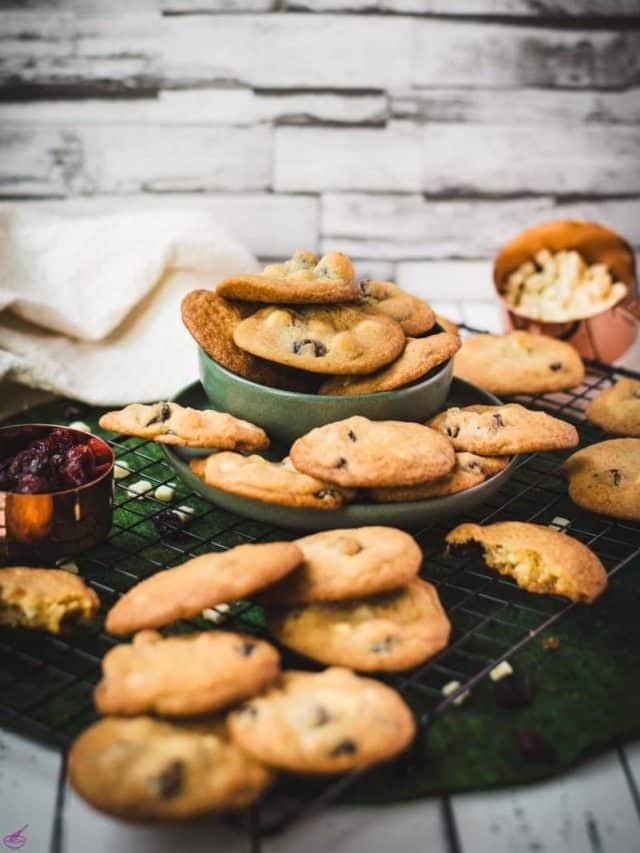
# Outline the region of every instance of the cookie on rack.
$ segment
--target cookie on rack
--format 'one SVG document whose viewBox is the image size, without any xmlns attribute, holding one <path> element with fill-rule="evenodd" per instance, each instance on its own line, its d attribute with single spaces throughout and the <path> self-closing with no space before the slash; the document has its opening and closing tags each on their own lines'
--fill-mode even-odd
<svg viewBox="0 0 640 853">
<path fill-rule="evenodd" d="M 480 546 L 486 565 L 501 574 L 512 577 L 520 587 L 534 593 L 548 593 L 565 597 L 575 602 L 592 603 L 604 590 L 607 584 L 607 575 L 603 565 L 594 552 L 581 542 L 566 534 L 541 525 L 514 521 L 496 523 L 485 526 L 469 523 L 462 524 L 450 531 L 446 538 L 447 543 L 454 548 L 471 544 Z"/>
<path fill-rule="evenodd" d="M 143 580 L 122 596 L 106 615 L 105 628 L 110 633 L 118 635 L 126 634 L 146 628 L 158 628 L 184 618 L 196 616 L 206 609 L 221 603 L 232 602 L 245 597 L 277 581 L 301 563 L 304 555 L 295 544 L 288 542 L 267 542 L 269 543 L 243 544 L 222 552 L 208 553 L 195 557 L 176 567 L 162 571 Z"/>
<path fill-rule="evenodd" d="M 279 672 L 279 654 L 272 645 L 256 638 L 225 631 L 209 631 L 163 638 L 157 631 L 147 630 L 137 633 L 131 644 L 120 644 L 110 649 L 102 659 L 102 679 L 94 690 L 94 703 L 99 713 L 130 716 L 151 713 L 172 717 L 194 716 L 219 710 L 255 694 L 276 678 Z"/>
<path fill-rule="evenodd" d="M 365 376 L 332 376 L 322 383 L 319 389 L 319 394 L 339 396 L 376 393 L 388 391 L 405 386 L 424 377 L 434 368 L 451 358 L 460 348 L 460 338 L 445 332 L 422 338 L 408 338 L 401 354 L 395 361 L 373 373 Z"/>
<path fill-rule="evenodd" d="M 413 336 L 425 334 L 433 327 L 436 321 L 436 315 L 430 306 L 423 300 L 404 291 L 394 283 L 390 282 L 366 279 L 359 282 L 360 302 L 386 314 L 398 322 L 407 336 Z"/>
<path fill-rule="evenodd" d="M 451 626 L 441 604 L 436 589 L 429 583 L 420 579 L 414 579 L 401 588 L 373 596 L 342 601 L 320 602 L 267 609 L 269 630 L 281 644 L 301 654 L 325 664 L 345 666 L 364 672 L 401 671 L 421 664 L 444 648 L 448 644 Z"/>
<path fill-rule="evenodd" d="M 401 586 L 416 577 L 422 563 L 422 552 L 413 537 L 401 530 L 382 526 L 323 531 L 295 540 L 305 558 L 298 568 L 263 593 L 260 600 L 272 603 L 286 603 L 337 600 L 368 595 Z"/>
<path fill-rule="evenodd" d="M 507 334 L 478 334 L 465 339 L 455 361 L 454 371 L 456 376 L 481 387 L 497 395 L 537 394 L 557 391 L 578 386 L 584 380 L 584 366 L 578 353 L 569 343 L 548 336 L 521 331 L 514 331 Z"/>
<path fill-rule="evenodd" d="M 411 711 L 396 691 L 378 681 L 357 676 L 348 669 L 333 667 L 318 673 L 295 671 L 284 672 L 280 680 L 263 694 L 230 713 L 228 718 L 231 735 L 240 748 L 255 759 L 267 765 L 294 772 L 309 773 L 337 773 L 371 765 L 397 755 L 407 747 L 414 736 L 415 725 Z"/>
<path fill-rule="evenodd" d="M 485 455 L 506 455 L 574 447 L 578 442 L 578 435 L 574 426 L 544 412 L 531 410 L 517 403 L 496 406 L 474 405 L 461 408 L 455 407 L 445 410 L 426 423 L 429 427 L 448 437 L 456 450 Z"/>
<path fill-rule="evenodd" d="M 91 621 L 97 613 L 100 603 L 97 594 L 79 577 L 66 570 L 22 567 L 0 568 L 0 624 L 16 627 L 39 629 L 55 634 L 60 634 L 80 624 Z"/>
<path fill-rule="evenodd" d="M 103 429 L 121 434 L 154 440 L 159 443 L 189 447 L 252 450 L 269 447 L 269 440 L 265 432 L 259 427 L 226 413 L 210 410 L 199 410 L 182 406 L 172 402 L 159 402 L 152 404 L 131 404 L 120 410 L 105 413 L 99 420 L 99 425 Z"/>
<path fill-rule="evenodd" d="M 456 461 L 453 470 L 442 478 L 413 486 L 392 487 L 371 489 L 368 494 L 375 503 L 412 501 L 444 496 L 468 490 L 498 473 L 506 467 L 510 458 L 505 456 L 487 457 L 467 452 L 459 451 L 456 455 Z"/>
<path fill-rule="evenodd" d="M 371 309 L 350 305 L 331 306 L 272 306 L 264 308 L 242 321 L 235 329 L 233 335 L 235 343 L 245 351 L 275 362 L 314 373 L 335 374 L 355 374 L 370 373 L 397 358 L 404 348 L 405 336 L 399 324 L 387 315 Z"/>
<path fill-rule="evenodd" d="M 239 809 L 252 803 L 274 779 L 271 772 L 236 746 L 230 739 L 224 718 L 215 717 L 196 722 L 171 722 L 146 716 L 130 718 L 107 717 L 94 724 L 80 734 L 71 747 L 68 759 L 69 782 L 77 794 L 98 810 L 117 817 L 132 820 L 171 820 L 191 818 L 206 813 Z"/>
<path fill-rule="evenodd" d="M 297 249 L 290 260 L 266 266 L 261 274 L 242 274 L 230 277 L 219 283 L 216 289 L 217 295 L 229 298 L 267 303 L 336 303 L 357 300 L 359 293 L 352 262 L 346 255 L 335 251 L 328 252 L 319 259 L 314 253 L 303 249 Z"/>
<path fill-rule="evenodd" d="M 366 487 L 412 485 L 446 475 L 454 467 L 455 455 L 450 440 L 422 424 L 398 421 L 373 421 L 361 416 L 354 417 L 317 427 L 295 441 L 290 450 L 291 459 L 297 469 L 323 480 L 347 487 Z"/>
<path fill-rule="evenodd" d="M 272 504 L 293 507 L 303 507 L 324 510 L 337 509 L 354 497 L 353 490 L 343 489 L 296 470 L 288 457 L 280 462 L 268 460 L 258 455 L 247 456 L 231 452 L 220 452 L 203 459 L 192 460 L 190 464 L 191 471 L 209 485 L 226 492 Z"/>
<path fill-rule="evenodd" d="M 182 301 L 181 310 L 183 323 L 199 346 L 216 362 L 228 370 L 258 384 L 303 393 L 315 390 L 308 374 L 257 357 L 239 348 L 233 340 L 233 331 L 238 324 L 257 310 L 259 305 L 242 302 L 231 302 L 208 290 L 196 290 L 187 294 Z"/>
<path fill-rule="evenodd" d="M 634 521 L 640 521 L 640 438 L 620 438 L 605 441 L 585 447 L 569 457 L 562 466 L 561 471 L 568 481 L 568 489 L 571 499 L 582 508 L 609 516 Z"/>
<path fill-rule="evenodd" d="M 609 433 L 624 436 L 640 438 L 640 380 L 625 377 L 619 379 L 616 383 L 600 392 L 587 406 L 585 414 L 590 421 Z"/>
</svg>

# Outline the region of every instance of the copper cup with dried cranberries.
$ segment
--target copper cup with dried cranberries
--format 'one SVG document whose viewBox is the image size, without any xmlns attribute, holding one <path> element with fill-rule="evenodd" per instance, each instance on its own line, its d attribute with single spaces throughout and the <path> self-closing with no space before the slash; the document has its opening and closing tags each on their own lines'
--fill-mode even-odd
<svg viewBox="0 0 640 853">
<path fill-rule="evenodd" d="M 16 562 L 46 565 L 63 557 L 81 552 L 105 539 L 111 527 L 113 511 L 112 489 L 114 456 L 110 446 L 102 439 L 72 428 L 42 424 L 0 427 L 0 564 Z"/>
</svg>

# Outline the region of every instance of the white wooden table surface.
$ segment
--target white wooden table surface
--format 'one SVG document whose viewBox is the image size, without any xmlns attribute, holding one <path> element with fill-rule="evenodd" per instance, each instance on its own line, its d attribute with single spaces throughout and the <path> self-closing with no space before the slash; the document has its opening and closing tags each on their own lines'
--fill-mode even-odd
<svg viewBox="0 0 640 853">
<path fill-rule="evenodd" d="M 445 798 L 427 798 L 400 805 L 378 808 L 333 808 L 264 843 L 263 853 L 376 853 L 577 853 L 638 853 L 640 849 L 640 742 L 611 751 L 547 782 L 518 788 L 461 794 Z M 251 849 L 246 836 L 215 818 L 182 827 L 132 826 L 104 817 L 86 806 L 60 779 L 60 758 L 57 753 L 0 729 L 0 850 L 10 849 L 1 839 L 24 826 L 25 853 L 168 853 L 179 849 L 195 853 L 244 853 Z M 430 300 L 438 312 L 475 326 L 498 331 L 499 323 L 493 303 L 486 299 L 458 301 L 462 295 L 451 282 L 449 303 Z M 623 361 L 637 369 L 640 364 L 640 341 Z M 411 269 L 408 263 L 402 285 L 414 290 Z M 22 400 L 14 392 L 11 407 L 20 408 Z"/>
</svg>

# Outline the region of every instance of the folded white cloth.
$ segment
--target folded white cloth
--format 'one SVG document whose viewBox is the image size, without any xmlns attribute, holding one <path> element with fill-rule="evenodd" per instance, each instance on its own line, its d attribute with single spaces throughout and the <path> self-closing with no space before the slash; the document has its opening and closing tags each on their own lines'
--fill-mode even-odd
<svg viewBox="0 0 640 853">
<path fill-rule="evenodd" d="M 212 289 L 218 281 L 234 273 L 257 270 L 257 263 L 250 253 L 225 231 L 211 214 L 199 211 L 143 211 L 81 219 L 53 218 L 23 207 L 0 211 L 0 379 L 8 379 L 99 405 L 166 399 L 197 376 L 195 344 L 180 320 L 180 302 L 185 293 L 197 287 Z"/>
</svg>

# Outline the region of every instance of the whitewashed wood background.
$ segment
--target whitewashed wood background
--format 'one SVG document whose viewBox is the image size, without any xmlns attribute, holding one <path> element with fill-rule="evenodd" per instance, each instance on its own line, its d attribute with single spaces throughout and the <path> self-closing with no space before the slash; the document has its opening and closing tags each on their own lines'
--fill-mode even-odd
<svg viewBox="0 0 640 853">
<path fill-rule="evenodd" d="M 0 198 L 73 211 L 188 204 L 209 207 L 262 258 L 281 257 L 297 246 L 342 248 L 359 260 L 363 273 L 396 277 L 403 285 L 442 300 L 490 293 L 487 258 L 512 234 L 535 221 L 558 216 L 590 217 L 606 222 L 640 245 L 640 0 L 179 0 L 0 0 Z M 451 259 L 467 261 L 442 292 L 441 273 Z"/>
</svg>

